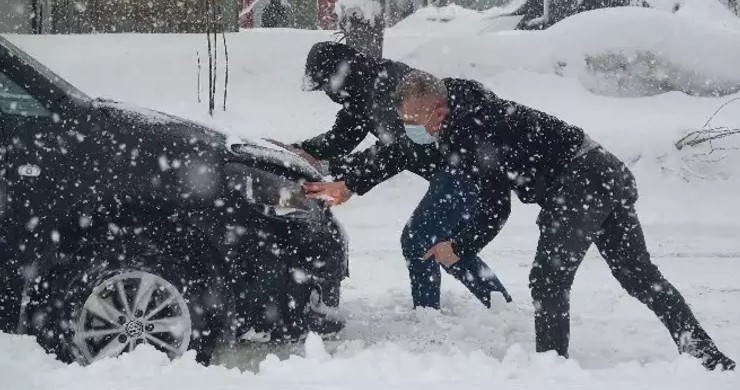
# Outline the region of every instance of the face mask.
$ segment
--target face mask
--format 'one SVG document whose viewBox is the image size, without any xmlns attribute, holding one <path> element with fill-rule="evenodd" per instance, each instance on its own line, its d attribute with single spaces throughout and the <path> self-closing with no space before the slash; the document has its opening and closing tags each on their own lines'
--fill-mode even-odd
<svg viewBox="0 0 740 390">
<path fill-rule="evenodd" d="M 407 135 L 411 140 L 413 142 L 417 144 L 423 144 L 421 145 L 430 144 L 436 142 L 436 138 L 429 134 L 426 130 L 424 126 L 418 125 L 405 125 L 404 127 Z"/>
</svg>

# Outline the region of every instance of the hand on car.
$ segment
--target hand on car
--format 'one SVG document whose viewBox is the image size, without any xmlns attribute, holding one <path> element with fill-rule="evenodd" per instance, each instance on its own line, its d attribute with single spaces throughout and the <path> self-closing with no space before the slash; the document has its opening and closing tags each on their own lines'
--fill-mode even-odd
<svg viewBox="0 0 740 390">
<path fill-rule="evenodd" d="M 435 244 L 431 249 L 426 252 L 423 258 L 425 261 L 433 257 L 435 261 L 447 267 L 451 266 L 458 262 L 460 259 L 454 252 L 451 241 L 446 241 Z"/>
<path fill-rule="evenodd" d="M 303 187 L 307 197 L 322 200 L 329 206 L 337 206 L 347 201 L 353 194 L 346 185 L 344 181 L 340 181 L 336 182 L 307 182 L 303 184 Z"/>
</svg>

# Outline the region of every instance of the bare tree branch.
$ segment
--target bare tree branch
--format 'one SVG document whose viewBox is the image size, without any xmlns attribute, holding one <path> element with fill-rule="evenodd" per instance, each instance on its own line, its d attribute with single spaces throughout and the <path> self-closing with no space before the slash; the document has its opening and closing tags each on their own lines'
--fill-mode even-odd
<svg viewBox="0 0 740 390">
<path fill-rule="evenodd" d="M 226 111 L 227 105 L 228 82 L 229 80 L 229 58 L 227 42 L 225 32 L 222 32 L 223 44 L 224 49 L 225 65 L 224 89 L 223 92 L 223 111 Z"/>
<path fill-rule="evenodd" d="M 198 51 L 196 51 L 197 63 L 197 102 L 201 104 L 201 94 L 200 96 L 201 88 L 201 63 L 200 56 Z"/>
<path fill-rule="evenodd" d="M 213 116 L 214 107 L 213 94 L 214 83 L 213 64 L 214 62 L 210 30 L 211 31 L 210 3 L 208 0 L 205 0 L 205 26 L 207 41 L 209 64 L 209 115 Z"/>
<path fill-rule="evenodd" d="M 711 128 L 708 127 L 713 119 L 727 106 L 733 102 L 740 101 L 740 97 L 736 97 L 720 105 L 704 124 L 701 129 L 689 132 L 678 140 L 675 144 L 676 147 L 679 151 L 685 147 L 690 147 L 705 143 L 709 143 L 710 147 L 710 154 L 716 151 L 725 150 L 734 150 L 737 148 L 717 148 L 713 145 L 713 141 L 728 137 L 736 134 L 740 134 L 740 128 L 715 127 Z"/>
</svg>

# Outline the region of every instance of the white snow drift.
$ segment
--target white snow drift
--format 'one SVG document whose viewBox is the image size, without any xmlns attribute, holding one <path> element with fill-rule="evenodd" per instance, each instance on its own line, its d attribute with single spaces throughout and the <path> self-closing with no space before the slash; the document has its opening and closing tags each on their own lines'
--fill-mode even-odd
<svg viewBox="0 0 740 390">
<path fill-rule="evenodd" d="M 544 32 L 518 31 L 483 33 L 462 29 L 464 33 L 459 36 L 431 40 L 416 51 L 411 57 L 419 63 L 436 65 L 432 70 L 452 75 L 462 69 L 471 75 L 483 76 L 516 69 L 570 76 L 580 80 L 591 92 L 612 96 L 643 96 L 672 91 L 681 91 L 692 95 L 707 96 L 729 95 L 740 90 L 740 20 L 720 5 L 704 1 L 687 1 L 677 13 L 657 9 L 634 7 L 596 10 L 575 15 L 560 22 Z M 446 23 L 436 23 L 443 31 L 449 23 L 460 24 L 474 30 L 494 19 L 484 13 L 465 12 L 465 17 L 453 19 Z M 406 35 L 415 29 L 426 32 L 430 24 L 414 19 L 400 27 Z M 445 61 L 432 61 L 441 56 Z M 454 7 L 447 12 L 457 12 Z"/>
</svg>

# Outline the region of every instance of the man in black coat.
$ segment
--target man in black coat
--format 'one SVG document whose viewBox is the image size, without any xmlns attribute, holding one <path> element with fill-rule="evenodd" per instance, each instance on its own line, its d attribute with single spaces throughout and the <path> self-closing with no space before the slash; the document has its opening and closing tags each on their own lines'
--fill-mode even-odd
<svg viewBox="0 0 740 390">
<path fill-rule="evenodd" d="M 383 181 L 405 170 L 411 171 L 431 181 L 429 189 L 405 227 L 401 240 L 403 252 L 409 270 L 414 307 L 440 308 L 440 266 L 422 259 L 429 242 L 440 236 L 448 237 L 463 224 L 463 211 L 474 207 L 478 193 L 456 173 L 444 169 L 440 154 L 424 131 L 411 134 L 407 134 L 395 108 L 393 97 L 399 81 L 413 69 L 402 63 L 368 57 L 346 45 L 333 42 L 322 42 L 313 46 L 308 55 L 303 89 L 324 91 L 331 99 L 342 106 L 330 131 L 313 138 L 294 144 L 294 148 L 316 159 L 328 161 L 328 169 L 336 181 L 332 183 L 306 183 L 305 187 L 310 196 L 326 199 L 330 198 L 329 204 L 338 204 L 349 198 L 353 193 L 362 195 Z M 510 297 L 495 275 L 481 259 L 474 255 L 470 261 L 445 270 L 461 282 L 485 305 L 490 307 L 491 292 L 498 291 L 509 301 Z M 500 203 L 497 207 L 484 210 L 491 220 L 502 221 L 509 215 L 509 201 Z M 369 133 L 379 139 L 372 147 L 356 153 L 351 153 Z M 439 202 L 445 194 L 456 194 L 449 200 Z M 503 187 L 496 191 L 509 191 Z"/>
<path fill-rule="evenodd" d="M 450 78 L 441 80 L 419 71 L 406 75 L 398 90 L 399 108 L 403 121 L 408 125 L 424 126 L 427 132 L 439 140 L 440 149 L 450 165 L 466 173 L 466 177 L 480 185 L 505 177 L 523 202 L 540 204 L 541 210 L 538 220 L 540 235 L 536 255 L 530 274 L 530 287 L 535 309 L 536 346 L 539 352 L 554 350 L 562 356 L 568 356 L 570 321 L 569 295 L 576 271 L 591 244 L 595 243 L 615 277 L 626 291 L 653 311 L 669 331 L 680 351 L 700 358 L 708 369 L 734 369 L 736 363 L 722 354 L 702 327 L 677 289 L 666 280 L 651 260 L 635 208 L 637 189 L 633 175 L 620 160 L 593 141 L 580 129 L 543 112 L 500 98 L 477 82 Z M 451 266 L 470 253 L 477 253 L 485 244 L 478 237 L 488 236 L 490 221 L 477 221 L 474 217 L 467 226 L 449 239 L 433 246 L 425 256 Z"/>
</svg>

